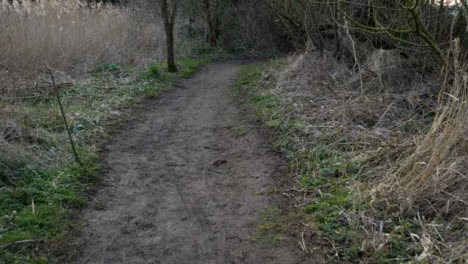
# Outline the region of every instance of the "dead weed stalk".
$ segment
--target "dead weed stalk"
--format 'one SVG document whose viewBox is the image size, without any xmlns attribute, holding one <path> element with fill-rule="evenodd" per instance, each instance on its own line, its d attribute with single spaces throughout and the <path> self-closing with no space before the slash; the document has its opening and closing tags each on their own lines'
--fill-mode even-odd
<svg viewBox="0 0 468 264">
<path fill-rule="evenodd" d="M 432 126 L 428 132 L 415 147 L 414 152 L 400 161 L 400 165 L 376 188 L 387 189 L 384 193 L 397 193 L 399 199 L 402 203 L 402 211 L 412 209 L 421 210 L 429 204 L 433 214 L 465 213 L 468 205 L 468 179 L 466 175 L 467 169 L 466 164 L 468 153 L 463 135 L 466 130 L 466 125 L 468 110 L 468 65 L 459 63 L 458 57 L 457 44 L 452 52 L 453 58 L 451 65 L 447 65 L 443 72 L 444 79 L 442 88 L 438 97 L 438 108 Z"/>
</svg>

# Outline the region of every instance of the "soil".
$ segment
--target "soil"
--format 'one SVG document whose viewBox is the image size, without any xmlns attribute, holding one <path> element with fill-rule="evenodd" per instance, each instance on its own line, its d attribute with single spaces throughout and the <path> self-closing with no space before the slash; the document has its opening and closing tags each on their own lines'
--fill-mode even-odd
<svg viewBox="0 0 468 264">
<path fill-rule="evenodd" d="M 278 203 L 278 194 L 271 194 L 277 178 L 282 176 L 284 162 L 278 154 L 271 150 L 269 143 L 259 127 L 245 116 L 233 93 L 237 76 L 244 63 L 240 62 L 228 62 L 203 67 L 193 78 L 180 80 L 176 89 L 153 101 L 143 115 L 142 119 L 126 128 L 107 143 L 103 152 L 103 161 L 105 186 L 95 195 L 91 205 L 81 213 L 82 229 L 79 238 L 79 250 L 73 263 L 160 263 L 167 264 L 258 263 L 314 263 L 300 251 L 296 239 L 285 238 L 278 243 L 265 239 L 253 240 L 262 222 L 261 214 Z"/>
</svg>

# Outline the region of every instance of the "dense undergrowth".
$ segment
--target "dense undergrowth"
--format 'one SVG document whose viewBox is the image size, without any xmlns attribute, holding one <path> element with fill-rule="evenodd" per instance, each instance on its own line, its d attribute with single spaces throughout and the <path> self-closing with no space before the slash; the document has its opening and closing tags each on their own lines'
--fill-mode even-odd
<svg viewBox="0 0 468 264">
<path fill-rule="evenodd" d="M 88 195 L 99 182 L 99 142 L 117 132 L 122 122 L 137 118 L 130 110 L 141 107 L 143 98 L 155 98 L 165 91 L 172 88 L 178 78 L 191 76 L 200 66 L 218 60 L 232 57 L 220 50 L 211 49 L 201 52 L 195 49 L 192 56 L 178 61 L 179 73 L 168 73 L 163 63 L 150 63 L 143 67 L 112 64 L 106 64 L 95 67 L 84 80 L 71 83 L 60 81 L 60 75 L 57 75 L 59 89 L 72 135 L 77 147 L 82 165 L 77 164 L 74 160 L 62 118 L 53 91 L 29 98 L 1 98 L 0 154 L 0 263 L 48 263 L 48 255 L 52 254 L 50 245 L 59 243 L 65 239 L 70 230 L 79 228 L 69 217 L 72 212 L 86 204 Z M 48 80 L 44 74 L 44 84 Z"/>
<path fill-rule="evenodd" d="M 453 192 L 460 200 L 463 195 L 463 177 L 453 179 L 449 188 L 435 180 L 425 180 L 431 184 L 431 190 L 424 190 L 425 186 L 412 186 L 412 190 L 400 192 L 407 175 L 395 176 L 401 165 L 412 161 L 421 166 L 432 163 L 423 156 L 416 161 L 411 157 L 420 152 L 425 138 L 435 130 L 441 135 L 445 129 L 438 126 L 441 110 L 445 106 L 439 102 L 438 114 L 431 111 L 436 103 L 434 98 L 427 97 L 427 92 L 442 84 L 429 77 L 431 82 L 420 82 L 398 94 L 388 92 L 384 94 L 372 90 L 373 78 L 366 77 L 367 92 L 361 93 L 358 85 L 353 84 L 353 75 L 345 66 L 325 55 L 313 53 L 245 68 L 242 72 L 237 87 L 238 91 L 271 132 L 272 143 L 277 150 L 283 153 L 289 163 L 289 172 L 293 180 L 289 189 L 281 191 L 288 197 L 295 208 L 288 217 L 288 232 L 296 233 L 303 251 L 313 254 L 316 247 L 326 250 L 329 261 L 335 263 L 464 263 L 467 259 L 466 251 L 468 230 L 466 215 L 466 204 L 446 193 Z M 459 145 L 450 155 L 457 156 L 458 160 L 466 158 L 463 147 Z M 456 163 L 438 161 L 438 171 Z M 451 138 L 455 141 L 459 136 L 452 133 Z M 463 174 L 464 168 L 459 166 L 457 170 Z M 436 137 L 432 136 L 433 145 L 437 143 Z M 440 200 L 445 201 L 444 206 L 440 207 Z M 456 108 L 463 109 L 464 103 Z M 412 174 L 411 179 L 419 178 Z"/>
</svg>

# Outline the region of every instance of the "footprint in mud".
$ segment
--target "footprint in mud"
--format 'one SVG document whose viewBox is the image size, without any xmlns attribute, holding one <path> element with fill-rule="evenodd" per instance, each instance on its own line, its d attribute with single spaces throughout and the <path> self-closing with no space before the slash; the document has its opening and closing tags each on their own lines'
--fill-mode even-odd
<svg viewBox="0 0 468 264">
<path fill-rule="evenodd" d="M 224 164 L 227 164 L 227 160 L 215 160 L 217 161 L 213 162 L 213 165 L 217 167 L 218 167 Z"/>
</svg>

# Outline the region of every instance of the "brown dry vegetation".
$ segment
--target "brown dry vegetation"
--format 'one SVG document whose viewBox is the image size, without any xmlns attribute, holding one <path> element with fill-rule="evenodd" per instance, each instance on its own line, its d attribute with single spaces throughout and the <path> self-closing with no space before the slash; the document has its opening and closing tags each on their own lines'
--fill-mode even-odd
<svg viewBox="0 0 468 264">
<path fill-rule="evenodd" d="M 80 1 L 42 1 L 30 2 L 26 1 L 20 6 L 16 1 L 11 5 L 3 2 L 1 22 L 2 27 L 1 36 L 3 50 L 0 63 L 5 67 L 17 70 L 25 68 L 29 69 L 36 67 L 38 63 L 47 63 L 52 66 L 69 67 L 82 63 L 93 64 L 97 63 L 133 61 L 149 54 L 159 52 L 158 56 L 162 55 L 158 49 L 161 45 L 163 37 L 157 22 L 144 24 L 134 19 L 128 9 L 111 6 L 96 6 L 92 8 L 82 8 Z"/>
<path fill-rule="evenodd" d="M 299 210 L 299 227 L 291 228 L 302 238 L 303 250 L 308 251 L 317 246 L 317 236 L 325 241 L 334 262 L 395 263 L 415 261 L 425 261 L 429 263 L 463 263 L 467 258 L 467 205 L 468 197 L 466 132 L 467 106 L 467 66 L 455 60 L 444 73 L 442 81 L 436 73 L 428 75 L 418 81 L 405 80 L 400 77 L 401 64 L 385 73 L 400 79 L 393 85 L 387 81 L 385 94 L 380 92 L 380 79 L 373 74 L 365 73 L 363 82 L 366 92 L 362 93 L 355 73 L 329 55 L 312 52 L 307 52 L 290 58 L 283 67 L 270 67 L 262 74 L 262 81 L 255 89 L 261 89 L 253 96 L 254 104 L 267 125 L 276 132 L 275 145 L 289 158 L 291 174 L 296 183 L 286 194 Z M 439 87 L 443 87 L 437 99 L 431 96 Z M 303 240 L 309 236 L 308 244 Z M 401 83 L 407 83 L 404 90 Z"/>
<path fill-rule="evenodd" d="M 468 74 L 466 64 L 458 60 L 458 54 L 451 54 L 451 63 L 444 68 L 442 76 L 435 72 L 417 76 L 400 74 L 410 70 L 406 60 L 378 59 L 381 50 L 376 50 L 363 65 L 368 68 L 387 63 L 383 77 L 369 71 L 362 73 L 364 93 L 361 89 L 358 75 L 328 53 L 308 52 L 293 56 L 281 67 L 269 67 L 262 75 L 262 80 L 253 96 L 254 104 L 267 125 L 277 132 L 276 145 L 289 159 L 296 184 L 286 194 L 300 211 L 300 228 L 294 228 L 303 239 L 303 250 L 311 250 L 317 243 L 317 235 L 325 241 L 334 262 L 392 263 L 419 261 L 430 263 L 464 263 L 467 259 L 468 246 L 467 235 L 468 198 L 467 163 L 468 151 L 466 143 Z M 304 236 L 310 238 L 309 243 L 304 242 Z"/>
<path fill-rule="evenodd" d="M 468 78 L 466 30 L 467 5 L 465 1 L 450 4 L 443 1 L 418 0 L 414 1 L 282 1 L 270 0 L 270 4 L 287 28 L 296 43 L 303 51 L 286 62 L 284 68 L 274 67 L 264 73 L 256 104 L 267 124 L 278 132 L 277 145 L 291 160 L 291 171 L 297 181 L 290 197 L 304 215 L 300 216 L 303 234 L 310 234 L 312 244 L 318 234 L 331 247 L 330 256 L 335 262 L 381 262 L 465 263 L 468 259 L 468 179 L 466 134 L 467 124 L 467 84 Z M 303 249 L 308 250 L 303 238 Z"/>
<path fill-rule="evenodd" d="M 86 72 L 94 69 L 96 65 L 110 63 L 119 64 L 136 63 L 149 59 L 161 59 L 163 55 L 163 47 L 164 35 L 161 27 L 156 18 L 153 23 L 140 21 L 133 16 L 130 9 L 106 5 L 97 5 L 92 8 L 84 8 L 82 1 L 37 1 L 33 2 L 25 1 L 21 5 L 15 0 L 11 5 L 4 0 L 1 7 L 0 26 L 0 43 L 2 50 L 0 57 L 0 70 L 2 81 L 0 89 L 3 96 L 24 96 L 31 91 L 22 92 L 23 86 L 35 86 L 27 81 L 37 76 L 37 70 L 43 68 L 44 63 L 68 73 L 72 71 Z"/>
</svg>

